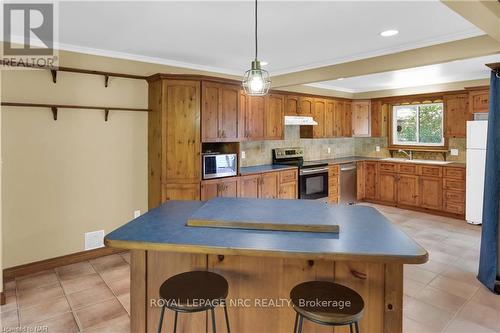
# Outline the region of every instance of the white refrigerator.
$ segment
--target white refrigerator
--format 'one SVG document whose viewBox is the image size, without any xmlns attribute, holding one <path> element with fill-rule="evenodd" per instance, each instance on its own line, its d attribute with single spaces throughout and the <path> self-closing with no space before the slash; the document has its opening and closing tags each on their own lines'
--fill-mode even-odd
<svg viewBox="0 0 500 333">
<path fill-rule="evenodd" d="M 466 219 L 469 224 L 482 224 L 485 171 L 487 134 L 488 121 L 468 121 L 467 126 L 466 175 Z"/>
</svg>

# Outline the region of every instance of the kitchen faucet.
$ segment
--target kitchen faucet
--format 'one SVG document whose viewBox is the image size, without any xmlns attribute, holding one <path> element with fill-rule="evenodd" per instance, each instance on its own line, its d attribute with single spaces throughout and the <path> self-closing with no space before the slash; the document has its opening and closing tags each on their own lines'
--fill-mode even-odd
<svg viewBox="0 0 500 333">
<path fill-rule="evenodd" d="M 413 151 L 409 150 L 409 153 L 406 151 L 402 149 L 399 149 L 398 152 L 401 153 L 405 154 L 409 159 L 409 160 L 413 160 L 413 157 L 412 152 Z"/>
</svg>

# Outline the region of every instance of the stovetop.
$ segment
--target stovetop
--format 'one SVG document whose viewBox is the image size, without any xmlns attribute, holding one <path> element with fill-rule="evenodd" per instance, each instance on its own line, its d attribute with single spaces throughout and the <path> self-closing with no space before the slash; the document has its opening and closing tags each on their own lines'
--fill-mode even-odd
<svg viewBox="0 0 500 333">
<path fill-rule="evenodd" d="M 281 165 L 291 165 L 299 167 L 301 169 L 309 168 L 322 167 L 328 166 L 328 163 L 312 161 L 294 160 L 295 161 L 290 160 L 288 161 L 277 161 L 272 164 Z"/>
</svg>

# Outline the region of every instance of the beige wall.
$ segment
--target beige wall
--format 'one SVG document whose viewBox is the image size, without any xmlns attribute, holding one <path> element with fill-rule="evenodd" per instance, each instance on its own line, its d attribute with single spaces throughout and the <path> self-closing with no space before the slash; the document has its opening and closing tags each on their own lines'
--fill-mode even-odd
<svg viewBox="0 0 500 333">
<path fill-rule="evenodd" d="M 3 268 L 15 266 L 84 250 L 84 232 L 103 229 L 107 232 L 131 220 L 134 210 L 139 209 L 143 212 L 147 209 L 147 113 L 141 112 L 110 111 L 109 122 L 104 122 L 104 112 L 97 110 L 59 110 L 58 120 L 54 121 L 49 109 L 2 107 L 1 145 L 3 162 L 2 170 Z M 109 87 L 105 89 L 102 76 L 88 75 L 59 72 L 57 84 L 52 83 L 50 72 L 43 70 L 2 70 L 1 81 L 1 101 L 132 107 L 147 108 L 147 81 L 114 78 L 110 78 Z M 159 65 L 66 52 L 60 52 L 60 66 L 74 67 L 146 75 L 160 72 L 181 73 L 192 73 L 196 72 Z"/>
</svg>

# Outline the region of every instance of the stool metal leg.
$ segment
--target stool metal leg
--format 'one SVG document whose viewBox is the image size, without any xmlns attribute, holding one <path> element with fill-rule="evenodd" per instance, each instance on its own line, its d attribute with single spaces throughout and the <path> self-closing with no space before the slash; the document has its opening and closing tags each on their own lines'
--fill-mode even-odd
<svg viewBox="0 0 500 333">
<path fill-rule="evenodd" d="M 296 333 L 300 333 L 302 332 L 303 316 L 301 315 L 299 315 L 299 321 L 298 332 Z"/>
<path fill-rule="evenodd" d="M 226 323 L 227 329 L 227 333 L 230 333 L 230 327 L 228 314 L 227 309 L 227 305 L 228 304 L 224 303 L 224 310 Z"/>
<path fill-rule="evenodd" d="M 165 308 L 166 307 L 162 306 L 161 311 L 159 325 L 158 329 L 158 333 L 161 333 L 164 316 Z"/>
<path fill-rule="evenodd" d="M 214 308 L 211 308 L 212 322 L 212 333 L 216 333 L 216 327 L 215 316 L 215 312 Z"/>
<path fill-rule="evenodd" d="M 293 333 L 297 333 L 298 318 L 299 316 L 298 312 L 296 312 L 295 320 L 294 329 Z"/>
<path fill-rule="evenodd" d="M 177 321 L 178 317 L 178 313 L 177 311 L 173 311 L 175 312 L 174 321 L 174 333 L 176 333 Z"/>
<path fill-rule="evenodd" d="M 355 325 L 355 329 L 356 333 L 359 333 L 359 326 L 358 322 L 355 322 L 354 325 Z"/>
<path fill-rule="evenodd" d="M 353 333 L 353 323 L 350 323 L 349 325 L 350 333 Z"/>
</svg>

